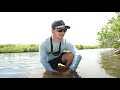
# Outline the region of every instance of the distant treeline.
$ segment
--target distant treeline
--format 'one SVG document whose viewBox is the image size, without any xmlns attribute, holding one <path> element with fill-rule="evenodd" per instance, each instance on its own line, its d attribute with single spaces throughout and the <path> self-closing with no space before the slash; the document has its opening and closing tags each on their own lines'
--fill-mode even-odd
<svg viewBox="0 0 120 90">
<path fill-rule="evenodd" d="M 38 52 L 39 50 L 39 45 L 37 44 L 0 44 L 0 53 L 14 53 L 27 52 Z"/>
<path fill-rule="evenodd" d="M 39 44 L 0 44 L 0 53 L 16 53 L 29 52 L 39 52 Z M 87 46 L 79 45 L 75 45 L 78 50 L 83 49 L 92 49 L 99 48 L 99 46 Z"/>
<path fill-rule="evenodd" d="M 75 45 L 78 50 L 83 49 L 95 49 L 100 48 L 99 45 L 94 46 L 90 46 L 80 45 Z"/>
</svg>

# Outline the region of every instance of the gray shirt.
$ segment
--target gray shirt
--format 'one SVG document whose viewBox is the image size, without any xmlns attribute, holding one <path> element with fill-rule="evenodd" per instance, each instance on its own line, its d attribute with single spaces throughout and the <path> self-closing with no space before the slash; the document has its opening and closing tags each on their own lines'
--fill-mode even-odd
<svg viewBox="0 0 120 90">
<path fill-rule="evenodd" d="M 50 65 L 49 65 L 48 61 L 49 61 L 55 58 L 59 57 L 60 56 L 55 56 L 50 53 L 49 55 L 49 52 L 51 52 L 51 46 L 50 37 L 47 38 L 41 43 L 39 48 L 40 56 L 40 60 L 43 66 L 49 71 L 54 71 Z M 75 46 L 67 40 L 66 39 L 62 39 L 61 42 L 61 52 L 59 53 L 61 53 L 65 50 L 69 50 L 74 56 L 73 62 L 72 63 L 70 67 L 73 71 L 75 71 L 81 59 L 81 56 L 78 52 L 77 54 L 77 50 Z M 53 52 L 55 52 L 59 51 L 60 40 L 59 42 L 56 42 L 52 41 L 53 45 Z"/>
</svg>

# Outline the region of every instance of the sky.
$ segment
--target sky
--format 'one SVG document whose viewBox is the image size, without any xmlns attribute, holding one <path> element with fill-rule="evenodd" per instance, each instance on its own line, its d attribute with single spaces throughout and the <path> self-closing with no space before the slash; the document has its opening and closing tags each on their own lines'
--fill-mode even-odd
<svg viewBox="0 0 120 90">
<path fill-rule="evenodd" d="M 0 12 L 0 44 L 19 44 L 17 43 L 26 44 L 39 44 L 46 38 L 51 35 L 51 24 L 56 20 L 60 20 L 60 19 L 64 21 L 67 26 L 68 24 L 71 28 L 65 33 L 64 39 L 65 38 L 74 44 L 89 45 L 96 45 L 98 44 L 97 37 L 97 32 L 100 31 L 103 26 L 107 24 L 108 20 L 117 15 L 116 14 L 115 12 Z"/>
</svg>

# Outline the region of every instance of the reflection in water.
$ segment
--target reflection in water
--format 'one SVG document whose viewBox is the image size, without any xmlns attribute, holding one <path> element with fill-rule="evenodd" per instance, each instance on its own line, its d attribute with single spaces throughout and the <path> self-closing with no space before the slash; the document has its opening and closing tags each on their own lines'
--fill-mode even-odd
<svg viewBox="0 0 120 90">
<path fill-rule="evenodd" d="M 100 63 L 102 68 L 104 68 L 107 74 L 108 74 L 115 77 L 120 78 L 120 55 L 115 55 L 113 50 L 109 50 L 111 51 L 102 52 L 101 55 L 101 62 Z"/>
<path fill-rule="evenodd" d="M 66 71 L 64 66 L 59 65 L 58 68 L 59 66 L 59 70 L 58 70 L 60 73 L 58 73 L 46 71 L 43 73 L 43 78 L 82 78 L 77 74 L 79 73 L 75 72 L 71 75 L 69 76 L 65 76 L 61 73 L 63 72 Z"/>
<path fill-rule="evenodd" d="M 101 52 L 107 51 L 112 50 L 110 49 L 88 49 L 84 50 L 79 50 L 79 51 L 83 58 L 82 59 L 76 71 L 73 75 L 68 77 L 69 76 L 64 76 L 60 73 L 49 73 L 45 71 L 45 69 L 41 63 L 40 64 L 39 52 L 35 52 L 19 53 L 8 53 L 0 54 L 0 78 L 11 78 L 15 77 L 22 78 L 80 78 L 80 75 L 83 78 L 113 78 L 113 76 L 116 77 L 120 77 L 120 55 L 114 55 L 112 52 L 111 54 L 106 52 L 102 54 Z M 101 61 L 101 64 L 98 63 Z M 62 71 L 62 68 L 59 69 Z M 99 54 L 101 53 L 101 55 Z"/>
<path fill-rule="evenodd" d="M 34 69 L 34 72 L 37 70 L 42 68 L 40 63 L 39 62 L 39 53 L 37 52 L 29 52 L 27 53 L 6 53 L 0 54 L 0 78 L 27 78 L 31 76 L 31 72 L 30 74 L 29 71 Z"/>
</svg>

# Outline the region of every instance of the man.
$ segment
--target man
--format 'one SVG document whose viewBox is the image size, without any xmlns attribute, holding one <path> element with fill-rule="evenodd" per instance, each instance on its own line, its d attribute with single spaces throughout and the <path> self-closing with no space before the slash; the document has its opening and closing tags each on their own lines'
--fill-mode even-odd
<svg viewBox="0 0 120 90">
<path fill-rule="evenodd" d="M 65 39 L 63 39 L 64 36 L 67 31 L 67 29 L 70 29 L 70 26 L 66 25 L 65 24 L 63 20 L 57 20 L 52 23 L 51 28 L 52 35 L 46 39 L 41 43 L 39 51 L 40 51 L 40 58 L 41 62 L 47 71 L 54 72 L 58 72 L 58 64 L 60 63 L 64 65 L 65 65 L 66 69 L 66 71 L 61 74 L 66 75 L 70 75 L 75 71 L 76 71 L 77 68 L 81 59 L 82 58 L 80 54 L 77 53 L 77 50 L 74 45 L 73 45 L 68 41 Z"/>
</svg>

